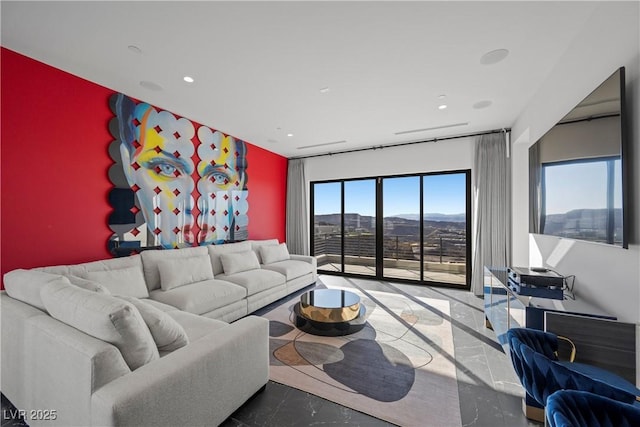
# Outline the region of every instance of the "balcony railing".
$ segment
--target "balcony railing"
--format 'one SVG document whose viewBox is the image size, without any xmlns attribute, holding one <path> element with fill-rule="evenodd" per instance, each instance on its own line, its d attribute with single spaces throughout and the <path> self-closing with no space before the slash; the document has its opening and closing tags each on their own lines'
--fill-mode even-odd
<svg viewBox="0 0 640 427">
<path fill-rule="evenodd" d="M 466 262 L 466 237 L 462 235 L 448 235 L 444 233 L 426 238 L 422 249 L 425 261 L 442 263 L 461 262 Z M 409 260 L 420 261 L 420 244 L 415 235 L 384 235 L 383 240 L 384 259 Z M 375 234 L 353 233 L 344 236 L 344 256 L 375 258 L 376 250 Z M 324 233 L 314 235 L 314 251 L 315 255 L 330 254 L 339 255 L 341 251 L 341 235 L 337 233 Z"/>
</svg>

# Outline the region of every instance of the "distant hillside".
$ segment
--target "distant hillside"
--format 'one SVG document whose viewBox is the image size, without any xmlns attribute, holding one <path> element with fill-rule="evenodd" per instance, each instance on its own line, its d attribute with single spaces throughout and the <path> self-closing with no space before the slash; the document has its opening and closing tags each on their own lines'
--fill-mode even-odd
<svg viewBox="0 0 640 427">
<path fill-rule="evenodd" d="M 425 216 L 425 220 L 430 221 L 455 222 L 466 222 L 466 216 L 464 213 L 456 214 L 427 213 L 426 213 Z M 419 214 L 401 214 L 399 215 L 395 215 L 394 217 L 419 221 Z"/>
<path fill-rule="evenodd" d="M 466 222 L 466 217 L 464 213 L 458 214 L 425 213 L 425 221 L 432 222 L 444 222 L 451 223 Z M 364 216 L 354 213 L 345 213 L 345 222 L 348 224 L 361 223 L 363 227 L 366 225 L 376 224 L 372 216 Z M 317 222 L 325 224 L 340 224 L 340 214 L 325 214 L 315 216 Z M 413 221 L 419 221 L 419 214 L 402 214 L 384 218 L 388 220 L 399 219 Z"/>
<path fill-rule="evenodd" d="M 545 219 L 544 234 L 556 235 L 557 236 L 606 242 L 608 209 L 575 209 L 562 214 L 548 214 Z M 622 209 L 614 209 L 614 234 L 616 241 L 621 239 L 622 233 Z"/>
</svg>

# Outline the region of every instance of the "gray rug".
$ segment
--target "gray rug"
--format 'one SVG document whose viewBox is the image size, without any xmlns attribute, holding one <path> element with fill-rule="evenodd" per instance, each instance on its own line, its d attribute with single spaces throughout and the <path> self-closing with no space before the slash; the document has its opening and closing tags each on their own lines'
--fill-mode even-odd
<svg viewBox="0 0 640 427">
<path fill-rule="evenodd" d="M 364 329 L 354 334 L 340 337 L 326 337 L 307 334 L 295 328 L 292 309 L 296 301 L 285 303 L 264 315 L 270 322 L 270 341 L 271 353 L 270 380 L 299 389 L 392 423 L 403 426 L 461 426 L 452 330 L 450 323 L 437 314 L 450 315 L 448 301 L 419 297 L 412 298 L 393 293 L 340 287 L 357 293 L 367 308 L 367 323 Z"/>
</svg>

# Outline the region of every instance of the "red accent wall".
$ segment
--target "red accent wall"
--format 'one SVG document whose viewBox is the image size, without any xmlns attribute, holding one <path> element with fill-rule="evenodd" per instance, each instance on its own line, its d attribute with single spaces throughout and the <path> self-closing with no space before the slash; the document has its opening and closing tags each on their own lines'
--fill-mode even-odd
<svg viewBox="0 0 640 427">
<path fill-rule="evenodd" d="M 281 242 L 286 242 L 285 224 L 286 220 L 286 186 L 288 159 L 253 145 L 249 145 L 247 152 L 247 159 L 248 190 L 249 216 L 248 233 L 250 239 L 264 239 L 277 238 Z"/>
<path fill-rule="evenodd" d="M 2 140 L 0 154 L 1 175 L 0 268 L 2 274 L 14 269 L 49 265 L 78 263 L 108 258 L 107 241 L 111 233 L 107 225 L 107 219 L 111 209 L 106 196 L 112 187 L 107 174 L 111 161 L 107 152 L 111 137 L 108 130 L 108 122 L 112 116 L 108 104 L 109 97 L 114 91 L 1 47 L 2 72 L 0 81 L 1 93 L 0 133 Z M 249 239 L 277 238 L 285 241 L 285 210 L 287 159 L 248 143 L 247 153 L 249 184 Z M 215 129 L 215 123 L 205 124 Z"/>
</svg>

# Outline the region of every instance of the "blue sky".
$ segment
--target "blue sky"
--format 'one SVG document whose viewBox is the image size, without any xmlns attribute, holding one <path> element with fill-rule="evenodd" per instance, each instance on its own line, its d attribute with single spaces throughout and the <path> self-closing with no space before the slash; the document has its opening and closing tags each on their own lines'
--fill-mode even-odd
<svg viewBox="0 0 640 427">
<path fill-rule="evenodd" d="M 465 194 L 465 174 L 444 174 L 424 176 L 424 213 L 457 214 L 464 213 L 466 201 Z M 385 178 L 383 182 L 384 216 L 392 216 L 404 214 L 419 214 L 419 177 L 413 177 Z M 375 179 L 345 181 L 345 212 L 371 216 L 375 216 Z M 340 213 L 340 183 L 315 184 L 314 191 L 315 214 L 325 214 Z"/>
<path fill-rule="evenodd" d="M 589 162 L 585 163 L 565 164 L 554 166 L 545 167 L 546 193 L 546 214 L 552 214 L 565 213 L 578 208 L 596 209 L 608 207 L 606 198 L 607 192 L 607 170 L 604 162 Z M 615 161 L 615 170 L 614 208 L 622 208 L 622 201 L 620 161 Z"/>
</svg>

